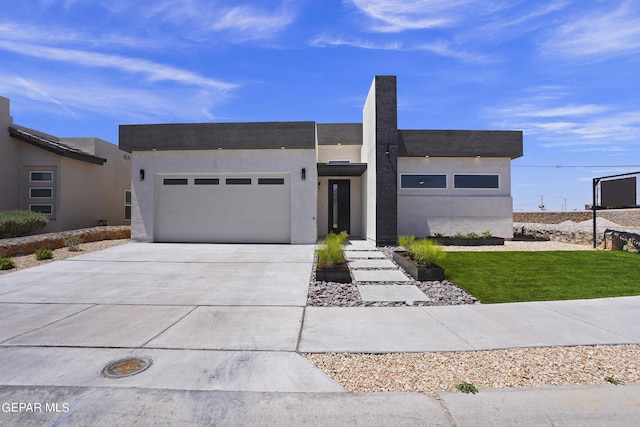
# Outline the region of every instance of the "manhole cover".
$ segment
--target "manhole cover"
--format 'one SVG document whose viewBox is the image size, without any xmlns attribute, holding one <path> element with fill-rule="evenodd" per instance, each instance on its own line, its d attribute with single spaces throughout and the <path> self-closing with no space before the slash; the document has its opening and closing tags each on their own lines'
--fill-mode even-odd
<svg viewBox="0 0 640 427">
<path fill-rule="evenodd" d="M 109 378 L 120 378 L 135 375 L 144 371 L 151 366 L 151 359 L 139 357 L 133 357 L 112 362 L 105 367 L 101 372 L 102 376 Z"/>
</svg>

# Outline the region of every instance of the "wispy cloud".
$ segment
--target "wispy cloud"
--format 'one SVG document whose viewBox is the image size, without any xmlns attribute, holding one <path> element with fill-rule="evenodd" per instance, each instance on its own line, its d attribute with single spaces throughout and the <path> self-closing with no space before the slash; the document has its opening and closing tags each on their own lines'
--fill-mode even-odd
<svg viewBox="0 0 640 427">
<path fill-rule="evenodd" d="M 571 20 L 558 28 L 542 46 L 542 51 L 552 55 L 576 57 L 589 57 L 597 60 L 606 59 L 615 55 L 632 53 L 640 51 L 640 0 L 626 0 L 613 10 L 608 12 L 609 3 L 603 3 L 602 9 L 593 11 L 582 17 Z"/>
<path fill-rule="evenodd" d="M 309 44 L 314 47 L 341 46 L 349 46 L 363 49 L 380 50 L 399 50 L 403 49 L 403 42 L 396 42 L 378 43 L 368 40 L 354 38 L 354 39 L 326 36 L 322 35 L 315 38 L 316 39 L 311 40 Z"/>
</svg>

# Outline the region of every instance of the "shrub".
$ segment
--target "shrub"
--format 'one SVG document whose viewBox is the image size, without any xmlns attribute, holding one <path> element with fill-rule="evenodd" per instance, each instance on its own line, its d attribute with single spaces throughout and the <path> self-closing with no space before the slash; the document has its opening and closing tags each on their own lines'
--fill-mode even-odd
<svg viewBox="0 0 640 427">
<path fill-rule="evenodd" d="M 45 215 L 35 212 L 24 210 L 0 211 L 0 238 L 9 238 L 22 236 L 43 228 L 47 225 L 48 221 L 47 217 Z"/>
<path fill-rule="evenodd" d="M 451 237 L 456 238 L 463 238 L 466 236 L 460 232 L 457 232 Z"/>
<path fill-rule="evenodd" d="M 15 264 L 13 260 L 11 258 L 1 257 L 0 258 L 0 270 L 7 270 L 15 268 Z"/>
<path fill-rule="evenodd" d="M 345 263 L 344 252 L 344 248 L 348 234 L 344 231 L 339 234 L 330 233 L 326 237 L 324 242 L 317 251 L 318 257 L 318 267 L 323 268 L 335 268 Z"/>
<path fill-rule="evenodd" d="M 83 242 L 82 241 L 81 237 L 77 236 L 72 236 L 68 237 L 63 240 L 64 245 L 68 248 L 69 251 L 80 251 L 79 245 Z"/>
<path fill-rule="evenodd" d="M 53 257 L 53 252 L 51 249 L 41 248 L 37 248 L 34 254 L 37 260 L 43 260 L 52 259 Z"/>
<path fill-rule="evenodd" d="M 466 237 L 470 239 L 479 239 L 480 237 L 481 236 L 474 232 L 471 232 L 467 234 Z"/>
<path fill-rule="evenodd" d="M 485 231 L 481 233 L 483 239 L 484 238 L 489 238 L 493 237 L 491 232 L 487 230 L 488 231 Z"/>
<path fill-rule="evenodd" d="M 434 237 L 438 238 L 442 238 L 446 237 L 445 233 L 441 232 L 438 232 L 434 234 Z"/>
<path fill-rule="evenodd" d="M 398 237 L 398 245 L 401 246 L 405 247 L 405 248 L 411 245 L 415 239 L 416 238 L 412 235 L 402 235 Z"/>
<path fill-rule="evenodd" d="M 463 383 L 456 384 L 456 389 L 457 389 L 462 392 L 467 394 L 470 393 L 474 394 L 478 393 L 478 389 L 477 388 L 474 384 L 467 382 L 461 382 Z"/>
<path fill-rule="evenodd" d="M 413 242 L 406 252 L 410 258 L 420 265 L 430 267 L 436 263 L 446 255 L 442 248 L 438 243 L 428 239 L 420 239 Z"/>
</svg>

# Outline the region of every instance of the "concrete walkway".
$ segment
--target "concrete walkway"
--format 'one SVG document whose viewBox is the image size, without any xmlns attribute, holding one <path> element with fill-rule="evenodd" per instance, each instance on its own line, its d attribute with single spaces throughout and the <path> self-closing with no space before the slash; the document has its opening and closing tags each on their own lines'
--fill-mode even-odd
<svg viewBox="0 0 640 427">
<path fill-rule="evenodd" d="M 298 352 L 366 352 L 459 350 L 556 345 L 640 343 L 640 297 L 558 302 L 447 307 L 362 308 L 306 308 L 306 297 L 313 260 L 313 246 L 261 245 L 193 245 L 132 243 L 0 276 L 0 425 L 304 425 L 551 425 L 633 425 L 640 416 L 640 386 L 636 384 L 511 390 L 483 390 L 481 394 L 442 393 L 440 401 L 421 394 L 388 393 L 351 394 L 304 359 Z M 143 357 L 153 362 L 145 372 L 121 378 L 108 378 L 100 373 L 108 363 L 128 357 Z"/>
</svg>

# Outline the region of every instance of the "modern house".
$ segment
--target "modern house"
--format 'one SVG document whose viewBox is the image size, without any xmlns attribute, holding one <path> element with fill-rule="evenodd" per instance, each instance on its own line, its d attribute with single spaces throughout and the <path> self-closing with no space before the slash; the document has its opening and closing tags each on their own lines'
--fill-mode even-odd
<svg viewBox="0 0 640 427">
<path fill-rule="evenodd" d="M 10 100 L 0 96 L 0 145 L 2 152 L 0 159 L 0 182 L 4 183 L 0 196 L 0 210 L 30 210 L 42 213 L 50 220 L 43 232 L 52 232 L 91 227 L 101 224 L 116 225 L 130 225 L 131 199 L 131 163 L 129 153 L 119 150 L 116 145 L 96 138 L 60 138 L 14 124 L 10 115 Z"/>
<path fill-rule="evenodd" d="M 382 245 L 395 243 L 399 234 L 422 236 L 489 231 L 495 236 L 512 238 L 511 160 L 523 154 L 522 131 L 398 130 L 396 76 L 376 76 L 364 104 L 362 123 L 319 124 L 312 122 L 214 123 L 135 125 L 120 125 L 119 147 L 132 154 L 132 239 L 150 242 L 195 242 L 314 243 L 320 235 L 343 230 Z"/>
</svg>

